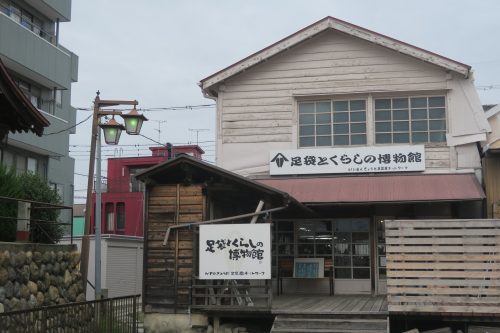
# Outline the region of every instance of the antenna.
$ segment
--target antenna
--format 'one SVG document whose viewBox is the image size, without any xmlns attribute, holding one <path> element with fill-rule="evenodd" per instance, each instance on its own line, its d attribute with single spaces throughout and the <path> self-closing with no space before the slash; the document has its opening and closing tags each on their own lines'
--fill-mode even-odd
<svg viewBox="0 0 500 333">
<path fill-rule="evenodd" d="M 165 120 L 151 120 L 157 122 L 158 124 L 158 129 L 153 129 L 158 132 L 158 142 L 161 142 L 161 126 L 163 123 L 167 123 L 167 121 Z"/>
<path fill-rule="evenodd" d="M 189 131 L 194 132 L 196 132 L 196 144 L 197 146 L 199 142 L 198 138 L 199 136 L 199 132 L 208 131 L 210 130 L 208 129 L 189 129 Z"/>
</svg>

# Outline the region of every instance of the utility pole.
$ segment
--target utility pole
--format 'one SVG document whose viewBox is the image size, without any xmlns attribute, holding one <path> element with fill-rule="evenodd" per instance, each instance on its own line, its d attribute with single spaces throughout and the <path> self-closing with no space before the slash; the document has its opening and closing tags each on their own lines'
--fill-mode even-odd
<svg viewBox="0 0 500 333">
<path fill-rule="evenodd" d="M 209 131 L 209 129 L 189 129 L 189 131 L 194 132 L 196 132 L 196 145 L 200 144 L 199 143 L 199 139 L 198 141 L 199 136 L 199 132 Z"/>
</svg>

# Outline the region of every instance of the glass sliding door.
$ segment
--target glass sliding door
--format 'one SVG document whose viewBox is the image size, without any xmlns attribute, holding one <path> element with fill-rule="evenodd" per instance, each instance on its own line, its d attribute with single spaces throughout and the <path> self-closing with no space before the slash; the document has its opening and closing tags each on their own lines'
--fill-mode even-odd
<svg viewBox="0 0 500 333">
<path fill-rule="evenodd" d="M 334 256 L 335 278 L 346 279 L 370 279 L 370 264 L 369 241 L 369 219 L 338 219 L 334 221 Z"/>
</svg>

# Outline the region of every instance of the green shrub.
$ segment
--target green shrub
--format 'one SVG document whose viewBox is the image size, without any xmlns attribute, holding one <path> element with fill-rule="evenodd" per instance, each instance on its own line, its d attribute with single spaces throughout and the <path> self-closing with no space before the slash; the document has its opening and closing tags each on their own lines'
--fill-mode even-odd
<svg viewBox="0 0 500 333">
<path fill-rule="evenodd" d="M 61 204 L 61 199 L 56 191 L 43 179 L 39 176 L 28 172 L 17 176 L 13 170 L 9 170 L 4 166 L 0 164 L 0 196 L 27 200 L 53 204 Z M 56 209 L 32 209 L 31 214 L 30 229 L 32 242 L 39 243 L 56 243 L 63 235 L 63 227 L 50 222 L 57 222 L 60 210 Z M 17 215 L 17 202 L 0 200 L 0 216 L 5 217 L 11 217 L 14 219 L 2 218 L 0 221 L 0 241 L 15 241 L 17 222 L 15 218 Z M 32 204 L 32 206 L 44 206 L 39 204 Z"/>
<path fill-rule="evenodd" d="M 16 219 L 17 213 L 17 203 L 12 201 L 0 200 L 0 241 L 5 241 L 10 242 L 15 241 L 17 223 Z M 14 169 L 10 169 L 0 163 L 0 196 L 15 198 L 20 198 L 20 185 Z M 12 219 L 8 218 L 12 216 Z"/>
</svg>

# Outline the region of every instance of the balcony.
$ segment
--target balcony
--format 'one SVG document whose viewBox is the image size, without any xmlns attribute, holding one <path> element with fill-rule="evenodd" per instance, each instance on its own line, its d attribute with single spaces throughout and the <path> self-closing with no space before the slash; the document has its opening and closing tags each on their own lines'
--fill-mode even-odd
<svg viewBox="0 0 500 333">
<path fill-rule="evenodd" d="M 8 68 L 26 77 L 47 87 L 56 87 L 60 89 L 65 89 L 69 88 L 72 81 L 72 69 L 76 67 L 77 57 L 72 57 L 72 53 L 65 50 L 51 43 L 54 42 L 54 37 L 27 23 L 23 25 L 17 22 L 0 10 L 0 55 L 4 61 Z"/>
</svg>

